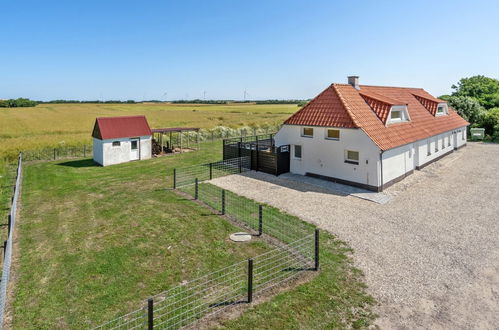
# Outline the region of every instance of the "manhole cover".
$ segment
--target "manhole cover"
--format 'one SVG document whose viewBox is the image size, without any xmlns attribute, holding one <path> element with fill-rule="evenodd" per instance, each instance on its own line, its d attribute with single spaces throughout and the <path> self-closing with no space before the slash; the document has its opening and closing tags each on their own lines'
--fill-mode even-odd
<svg viewBox="0 0 499 330">
<path fill-rule="evenodd" d="M 230 237 L 231 240 L 237 242 L 243 242 L 251 240 L 251 235 L 245 232 L 236 232 L 238 233 L 231 234 Z"/>
</svg>

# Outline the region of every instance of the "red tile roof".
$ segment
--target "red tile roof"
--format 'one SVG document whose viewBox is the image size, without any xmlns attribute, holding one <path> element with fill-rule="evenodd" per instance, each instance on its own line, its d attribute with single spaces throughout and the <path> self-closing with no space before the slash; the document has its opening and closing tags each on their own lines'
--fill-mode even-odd
<svg viewBox="0 0 499 330">
<path fill-rule="evenodd" d="M 435 117 L 418 99 L 421 98 L 433 102 L 445 102 L 434 97 L 422 89 L 416 88 L 410 88 L 371 86 L 361 85 L 359 91 L 348 84 L 333 84 L 286 121 L 284 124 L 310 126 L 345 127 L 361 128 L 381 150 L 386 150 L 455 129 L 469 125 L 469 123 L 457 114 L 454 110 L 449 107 L 449 115 Z M 406 104 L 411 120 L 408 122 L 386 125 L 386 105 L 395 105 L 398 104 Z M 367 102 L 366 98 L 374 101 Z M 379 105 L 385 103 L 384 107 Z"/>
<path fill-rule="evenodd" d="M 96 119 L 92 136 L 95 138 L 103 140 L 109 139 L 144 136 L 152 135 L 151 130 L 145 116 L 122 116 L 120 117 L 100 117 Z"/>
<path fill-rule="evenodd" d="M 332 85 L 325 90 L 301 109 L 284 122 L 287 124 L 321 126 L 346 127 L 357 127 L 351 117 L 348 113 L 339 95 Z"/>
</svg>

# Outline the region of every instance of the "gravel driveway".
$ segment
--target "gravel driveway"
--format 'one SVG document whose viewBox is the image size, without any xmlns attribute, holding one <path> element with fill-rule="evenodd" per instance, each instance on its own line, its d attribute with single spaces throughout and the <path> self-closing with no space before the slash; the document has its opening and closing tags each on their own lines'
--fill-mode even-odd
<svg viewBox="0 0 499 330">
<path fill-rule="evenodd" d="M 380 316 L 377 323 L 381 328 L 484 329 L 497 329 L 499 325 L 499 145 L 471 143 L 466 147 L 421 170 L 385 191 L 392 199 L 389 203 L 382 205 L 350 196 L 340 194 L 318 187 L 254 172 L 215 179 L 213 183 L 253 199 L 273 205 L 331 232 L 349 243 L 354 249 L 354 259 L 358 267 L 364 271 L 369 289 L 379 302 L 377 311 Z"/>
</svg>

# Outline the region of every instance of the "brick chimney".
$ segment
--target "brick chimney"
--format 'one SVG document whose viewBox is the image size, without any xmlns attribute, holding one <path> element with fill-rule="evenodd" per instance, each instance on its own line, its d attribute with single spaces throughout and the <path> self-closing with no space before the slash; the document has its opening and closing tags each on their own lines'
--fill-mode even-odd
<svg viewBox="0 0 499 330">
<path fill-rule="evenodd" d="M 359 76 L 348 76 L 348 84 L 349 84 L 355 88 L 355 89 L 360 90 L 359 83 Z"/>
</svg>

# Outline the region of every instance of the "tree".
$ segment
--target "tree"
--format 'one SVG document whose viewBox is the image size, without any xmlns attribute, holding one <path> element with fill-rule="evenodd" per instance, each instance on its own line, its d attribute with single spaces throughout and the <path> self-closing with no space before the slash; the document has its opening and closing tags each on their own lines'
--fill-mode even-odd
<svg viewBox="0 0 499 330">
<path fill-rule="evenodd" d="M 457 111 L 459 115 L 460 115 L 471 123 L 471 124 L 480 123 L 484 114 L 485 110 L 475 98 L 467 96 L 452 96 L 446 97 L 444 96 L 439 98 L 441 98 L 447 101 L 449 105 Z"/>
<path fill-rule="evenodd" d="M 452 85 L 452 87 L 455 91 L 453 92 L 452 96 L 463 96 L 472 97 L 476 99 L 481 105 L 487 109 L 495 107 L 499 107 L 499 80 L 492 78 L 486 77 L 482 75 L 478 75 L 471 77 L 467 78 L 463 78 L 459 81 L 457 85 Z"/>
<path fill-rule="evenodd" d="M 499 139 L 499 107 L 497 108 L 493 108 L 487 111 L 483 117 L 481 124 L 485 129 L 486 133 L 487 134 L 491 135 L 495 139 Z"/>
</svg>

